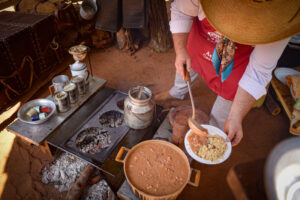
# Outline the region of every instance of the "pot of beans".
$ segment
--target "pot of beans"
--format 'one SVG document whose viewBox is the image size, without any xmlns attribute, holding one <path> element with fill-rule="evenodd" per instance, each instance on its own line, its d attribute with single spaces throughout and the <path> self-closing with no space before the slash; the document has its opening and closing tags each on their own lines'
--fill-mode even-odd
<svg viewBox="0 0 300 200">
<path fill-rule="evenodd" d="M 181 149 L 173 144 L 165 141 L 157 140 L 148 140 L 138 144 L 131 149 L 125 147 L 121 147 L 115 159 L 117 161 L 123 163 L 124 173 L 129 184 L 135 195 L 142 199 L 149 200 L 167 200 L 176 199 L 177 197 L 188 184 L 195 187 L 199 187 L 200 175 L 200 171 L 195 169 L 191 168 L 187 157 Z M 124 152 L 128 152 L 123 160 L 122 159 Z M 191 181 L 192 176 L 194 181 Z"/>
</svg>

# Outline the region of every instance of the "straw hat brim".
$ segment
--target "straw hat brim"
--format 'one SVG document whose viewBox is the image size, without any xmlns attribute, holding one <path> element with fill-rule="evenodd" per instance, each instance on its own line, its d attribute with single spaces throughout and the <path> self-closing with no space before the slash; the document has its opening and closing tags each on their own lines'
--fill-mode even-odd
<svg viewBox="0 0 300 200">
<path fill-rule="evenodd" d="M 300 32 L 300 0 L 226 0 L 200 0 L 202 8 L 207 19 L 214 28 L 221 34 L 233 41 L 243 44 L 253 45 L 270 43 L 290 37 Z"/>
</svg>

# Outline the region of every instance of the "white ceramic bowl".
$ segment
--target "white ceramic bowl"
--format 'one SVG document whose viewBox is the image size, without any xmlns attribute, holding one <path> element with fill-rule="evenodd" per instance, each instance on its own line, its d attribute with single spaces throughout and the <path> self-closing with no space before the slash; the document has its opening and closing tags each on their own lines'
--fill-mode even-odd
<svg viewBox="0 0 300 200">
<path fill-rule="evenodd" d="M 287 85 L 286 78 L 286 76 L 293 75 L 299 75 L 300 73 L 300 72 L 296 70 L 291 68 L 286 68 L 282 67 L 280 68 L 276 68 L 274 72 L 275 77 L 282 83 L 286 85 Z"/>
<path fill-rule="evenodd" d="M 192 150 L 187 139 L 189 135 L 190 133 L 191 135 L 191 130 L 189 130 L 186 135 L 184 141 L 185 146 L 186 150 L 191 157 L 198 162 L 205 164 L 212 165 L 220 164 L 221 163 L 228 159 L 231 153 L 232 149 L 231 142 L 226 142 L 227 146 L 227 149 L 223 156 L 224 157 L 220 159 L 219 158 L 217 162 L 211 162 L 213 161 L 203 159 L 196 155 Z M 215 134 L 219 135 L 225 139 L 226 139 L 227 136 L 223 131 L 216 127 L 209 125 L 201 125 L 208 130 L 208 133 L 213 135 Z"/>
</svg>

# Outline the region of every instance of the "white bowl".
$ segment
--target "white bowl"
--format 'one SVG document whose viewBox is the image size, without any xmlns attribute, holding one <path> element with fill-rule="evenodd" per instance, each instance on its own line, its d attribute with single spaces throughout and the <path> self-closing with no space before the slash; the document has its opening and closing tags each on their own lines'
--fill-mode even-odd
<svg viewBox="0 0 300 200">
<path fill-rule="evenodd" d="M 291 68 L 286 68 L 282 67 L 280 68 L 276 68 L 274 72 L 275 77 L 282 83 L 286 85 L 287 85 L 286 78 L 286 76 L 292 75 L 296 75 L 300 74 L 300 72 L 296 70 Z"/>
<path fill-rule="evenodd" d="M 184 141 L 185 147 L 188 153 L 192 158 L 198 162 L 205 164 L 212 165 L 220 164 L 221 163 L 228 159 L 231 153 L 232 149 L 231 142 L 226 142 L 227 146 L 227 149 L 223 156 L 224 157 L 220 159 L 219 158 L 217 162 L 213 162 L 209 160 L 204 160 L 206 159 L 201 158 L 194 153 L 191 148 L 187 139 L 189 135 L 190 133 L 191 135 L 191 130 L 189 130 L 186 135 Z M 216 134 L 224 138 L 225 140 L 227 137 L 227 136 L 223 131 L 216 127 L 209 125 L 200 125 L 202 126 L 208 130 L 208 133 L 213 135 Z"/>
</svg>

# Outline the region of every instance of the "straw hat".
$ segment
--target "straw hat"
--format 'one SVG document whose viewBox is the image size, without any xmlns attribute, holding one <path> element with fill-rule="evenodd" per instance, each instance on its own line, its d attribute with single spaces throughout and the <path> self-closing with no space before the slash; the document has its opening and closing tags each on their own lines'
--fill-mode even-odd
<svg viewBox="0 0 300 200">
<path fill-rule="evenodd" d="M 239 43 L 252 45 L 257 44 L 263 44 L 278 41 L 296 34 L 300 32 L 300 0 L 200 0 L 202 8 L 210 24 L 220 33 L 231 40 Z"/>
</svg>

